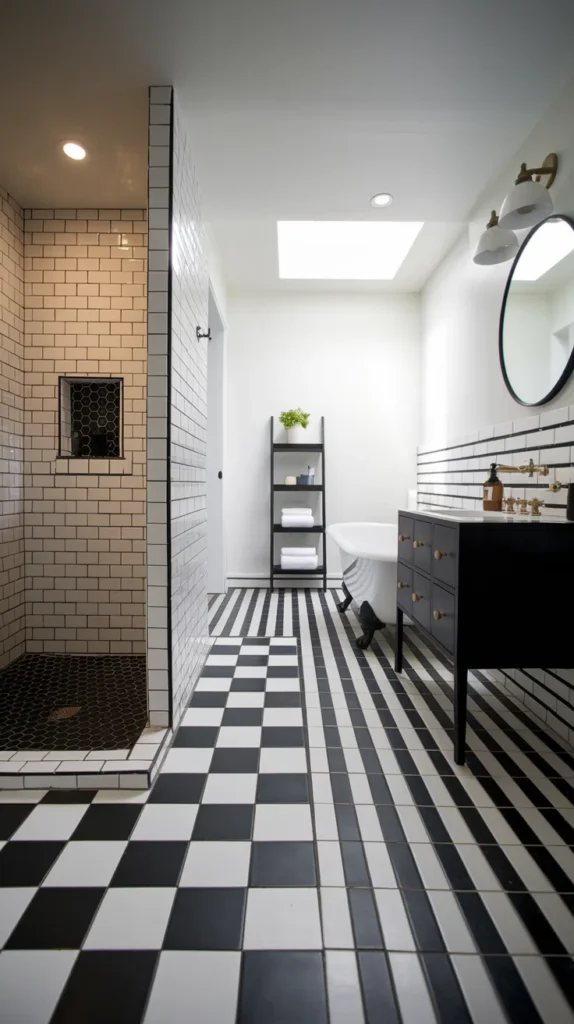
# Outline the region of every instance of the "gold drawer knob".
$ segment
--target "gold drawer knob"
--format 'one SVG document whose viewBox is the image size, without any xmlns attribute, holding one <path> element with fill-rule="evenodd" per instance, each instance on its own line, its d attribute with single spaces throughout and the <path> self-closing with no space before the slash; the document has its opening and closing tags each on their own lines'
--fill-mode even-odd
<svg viewBox="0 0 574 1024">
<path fill-rule="evenodd" d="M 409 586 L 409 584 L 403 581 L 399 581 L 397 585 L 397 586 L 399 590 L 410 587 Z"/>
<path fill-rule="evenodd" d="M 406 535 L 400 534 L 398 538 L 399 542 L 403 543 L 411 539 L 408 535 Z"/>
<path fill-rule="evenodd" d="M 422 595 L 418 594 L 415 592 L 413 592 L 412 597 L 412 601 L 415 602 L 420 600 L 424 597 Z"/>
<path fill-rule="evenodd" d="M 445 617 L 445 613 L 443 613 L 438 610 L 434 610 L 433 614 L 434 620 L 438 621 Z"/>
<path fill-rule="evenodd" d="M 437 548 L 434 552 L 434 559 L 438 561 L 447 556 L 448 553 Z"/>
<path fill-rule="evenodd" d="M 414 540 L 413 543 L 413 548 L 416 549 L 421 548 L 425 546 L 425 542 L 421 540 Z"/>
</svg>

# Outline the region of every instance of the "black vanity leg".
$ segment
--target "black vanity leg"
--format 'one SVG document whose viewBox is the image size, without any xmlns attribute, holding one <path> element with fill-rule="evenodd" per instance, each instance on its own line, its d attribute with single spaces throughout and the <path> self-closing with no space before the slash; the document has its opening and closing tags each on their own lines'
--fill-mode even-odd
<svg viewBox="0 0 574 1024">
<path fill-rule="evenodd" d="M 456 661 L 454 671 L 454 722 L 455 728 L 454 751 L 454 759 L 456 764 L 463 765 L 465 762 L 465 745 L 466 725 L 467 703 L 467 685 L 468 671 L 467 667 Z"/>
<path fill-rule="evenodd" d="M 403 611 L 397 607 L 396 618 L 395 641 L 395 673 L 401 673 L 403 668 Z"/>
<path fill-rule="evenodd" d="M 345 596 L 345 599 L 341 602 L 337 604 L 337 610 L 341 612 L 346 612 L 351 604 L 353 599 L 351 594 L 346 586 L 344 582 L 342 584 L 342 589 Z"/>
</svg>

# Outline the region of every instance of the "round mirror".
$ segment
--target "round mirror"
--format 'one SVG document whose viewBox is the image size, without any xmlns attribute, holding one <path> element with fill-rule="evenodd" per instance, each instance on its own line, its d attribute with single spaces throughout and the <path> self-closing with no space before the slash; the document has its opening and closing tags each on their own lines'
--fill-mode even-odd
<svg viewBox="0 0 574 1024">
<path fill-rule="evenodd" d="M 513 263 L 504 294 L 499 326 L 499 352 L 502 371 L 506 385 L 515 400 L 523 405 L 541 405 L 551 400 L 565 384 L 574 366 L 574 221 L 563 215 L 550 217 L 535 227 L 525 239 Z"/>
</svg>

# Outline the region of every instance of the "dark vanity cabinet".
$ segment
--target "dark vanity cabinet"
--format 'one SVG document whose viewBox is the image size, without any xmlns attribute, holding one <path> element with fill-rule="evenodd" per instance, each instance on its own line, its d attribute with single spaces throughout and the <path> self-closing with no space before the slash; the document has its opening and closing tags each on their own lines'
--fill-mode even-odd
<svg viewBox="0 0 574 1024">
<path fill-rule="evenodd" d="M 457 517 L 455 509 L 450 515 L 408 511 L 399 513 L 395 671 L 403 671 L 403 617 L 405 612 L 428 639 L 454 662 L 455 759 L 456 764 L 464 764 L 468 670 L 516 667 L 572 666 L 574 662 L 574 523 L 544 518 L 487 519 L 477 512 L 475 518 Z"/>
</svg>

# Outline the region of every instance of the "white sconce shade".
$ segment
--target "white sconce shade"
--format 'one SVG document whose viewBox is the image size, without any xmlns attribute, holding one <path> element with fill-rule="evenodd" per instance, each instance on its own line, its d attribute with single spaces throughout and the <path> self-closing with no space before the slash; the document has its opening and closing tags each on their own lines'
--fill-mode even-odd
<svg viewBox="0 0 574 1024">
<path fill-rule="evenodd" d="M 499 226 L 498 218 L 495 211 L 492 211 L 491 217 L 485 230 L 480 237 L 472 260 L 479 265 L 495 265 L 513 259 L 518 251 L 519 246 L 517 238 L 512 230 L 506 230 Z"/>
<path fill-rule="evenodd" d="M 517 230 L 533 227 L 551 214 L 553 210 L 553 202 L 547 187 L 541 183 L 530 179 L 515 185 L 502 204 L 499 221 L 501 229 Z"/>
</svg>

